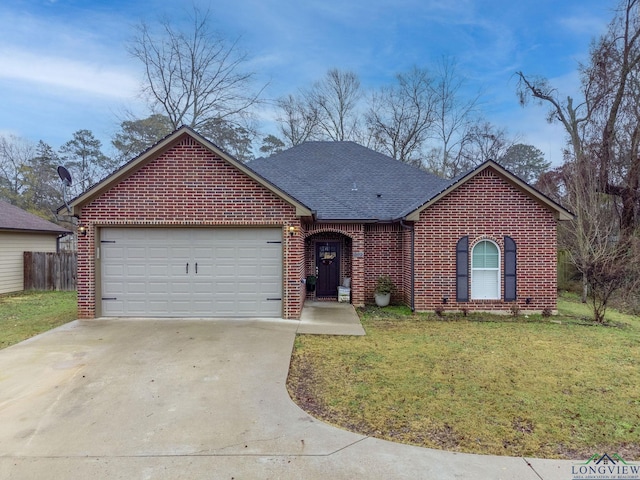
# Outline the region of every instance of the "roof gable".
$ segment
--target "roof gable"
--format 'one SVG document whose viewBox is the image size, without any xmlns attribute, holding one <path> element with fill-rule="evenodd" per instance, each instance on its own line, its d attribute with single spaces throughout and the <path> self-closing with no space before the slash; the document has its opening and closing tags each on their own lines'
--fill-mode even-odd
<svg viewBox="0 0 640 480">
<path fill-rule="evenodd" d="M 491 168 L 502 178 L 524 192 L 536 201 L 555 213 L 558 220 L 563 221 L 574 220 L 574 215 L 557 203 L 492 160 L 488 160 L 467 173 L 455 179 L 446 188 L 429 199 L 425 202 L 415 206 L 406 212 L 405 219 L 408 221 L 417 221 L 421 212 L 458 188 L 466 183 L 471 179 L 487 169 Z"/>
<path fill-rule="evenodd" d="M 187 127 L 183 126 L 121 167 L 110 175 L 88 189 L 77 197 L 70 201 L 69 205 L 74 215 L 79 215 L 81 207 L 119 183 L 161 155 L 177 145 L 187 136 L 191 138 L 229 164 L 254 180 L 276 195 L 295 207 L 297 216 L 310 216 L 312 213 L 309 208 L 286 192 L 282 190 L 257 173 L 222 150 L 214 144 Z M 67 208 L 63 206 L 58 211 Z"/>
<path fill-rule="evenodd" d="M 68 234 L 72 232 L 60 226 L 39 217 L 8 203 L 0 200 L 0 230 L 6 231 L 7 230 L 38 233 L 61 234 Z"/>
</svg>

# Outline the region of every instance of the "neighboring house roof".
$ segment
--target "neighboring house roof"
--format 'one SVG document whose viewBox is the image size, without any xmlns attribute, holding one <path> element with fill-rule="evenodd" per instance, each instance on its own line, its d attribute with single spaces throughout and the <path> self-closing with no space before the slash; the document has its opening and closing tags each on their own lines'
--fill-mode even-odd
<svg viewBox="0 0 640 480">
<path fill-rule="evenodd" d="M 62 227 L 23 210 L 0 199 L 0 231 L 14 231 L 40 233 L 59 234 L 70 234 L 72 232 Z"/>
<path fill-rule="evenodd" d="M 446 188 L 452 182 L 413 167 L 353 142 L 314 141 L 304 143 L 270 157 L 256 159 L 248 163 L 249 167 L 314 210 L 317 220 L 352 221 L 390 221 L 399 219 L 408 206 L 423 203 Z"/>
<path fill-rule="evenodd" d="M 296 216 L 311 216 L 312 212 L 307 207 L 287 192 L 280 189 L 214 144 L 190 128 L 182 126 L 133 159 L 122 166 L 107 177 L 89 188 L 84 192 L 70 201 L 69 205 L 74 215 L 79 215 L 79 207 L 106 191 L 181 141 L 185 136 L 189 136 L 227 162 L 253 179 L 296 208 Z M 58 209 L 58 213 L 68 207 L 62 206 Z"/>
</svg>

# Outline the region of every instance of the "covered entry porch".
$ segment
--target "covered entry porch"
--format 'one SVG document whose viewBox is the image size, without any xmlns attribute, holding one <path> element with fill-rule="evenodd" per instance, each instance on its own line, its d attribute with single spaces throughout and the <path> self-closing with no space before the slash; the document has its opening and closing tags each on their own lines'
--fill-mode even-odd
<svg viewBox="0 0 640 480">
<path fill-rule="evenodd" d="M 346 287 L 349 295 L 347 300 L 357 306 L 364 305 L 364 249 L 363 230 L 361 225 L 329 225 L 315 224 L 310 227 L 305 236 L 305 276 L 307 280 L 307 290 L 306 295 L 307 301 L 338 301 L 339 287 Z M 343 288 L 340 290 L 342 302 L 347 291 Z"/>
</svg>

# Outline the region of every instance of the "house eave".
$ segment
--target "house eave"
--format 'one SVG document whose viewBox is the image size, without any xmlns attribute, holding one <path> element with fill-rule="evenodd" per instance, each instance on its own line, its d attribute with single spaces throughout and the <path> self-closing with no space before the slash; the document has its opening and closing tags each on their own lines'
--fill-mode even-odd
<svg viewBox="0 0 640 480">
<path fill-rule="evenodd" d="M 380 220 L 372 219 L 346 219 L 334 218 L 336 219 L 324 218 L 320 219 L 316 218 L 314 223 L 323 224 L 337 223 L 342 224 L 361 224 L 366 223 L 371 224 L 376 223 L 380 223 Z"/>
<path fill-rule="evenodd" d="M 403 218 L 392 218 L 382 219 L 368 218 L 360 219 L 356 218 L 352 219 L 338 218 L 314 218 L 312 222 L 319 224 L 383 224 L 387 225 L 392 224 L 401 224 L 406 220 Z"/>
<path fill-rule="evenodd" d="M 64 236 L 74 233 L 66 229 L 54 230 L 32 229 L 14 228 L 10 228 L 4 227 L 0 229 L 0 233 L 23 233 L 40 234 L 44 234 L 53 236 L 57 236 L 61 235 Z"/>
</svg>

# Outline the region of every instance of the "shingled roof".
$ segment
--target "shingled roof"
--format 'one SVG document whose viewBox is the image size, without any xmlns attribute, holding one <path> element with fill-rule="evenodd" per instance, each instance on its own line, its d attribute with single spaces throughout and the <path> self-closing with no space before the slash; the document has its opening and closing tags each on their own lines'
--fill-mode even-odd
<svg viewBox="0 0 640 480">
<path fill-rule="evenodd" d="M 72 232 L 62 227 L 23 210 L 4 201 L 0 200 L 0 231 L 15 231 L 39 233 L 60 234 L 68 234 Z"/>
<path fill-rule="evenodd" d="M 427 201 L 447 188 L 452 182 L 412 167 L 402 162 L 352 142 L 314 141 L 304 143 L 267 158 L 259 158 L 247 163 L 250 168 L 276 186 L 289 194 L 314 211 L 318 220 L 351 221 L 391 221 L 401 219 L 408 210 Z"/>
<path fill-rule="evenodd" d="M 513 184 L 556 212 L 560 221 L 573 218 L 572 214 L 494 162 L 489 160 L 454 179 L 447 180 L 421 170 L 353 142 L 316 141 L 304 143 L 267 158 L 258 158 L 245 164 L 238 161 L 189 127 L 182 126 L 172 133 L 69 202 L 72 213 L 79 214 L 83 205 L 178 143 L 187 135 L 294 206 L 298 216 L 314 216 L 316 220 L 330 222 L 389 222 L 401 220 L 414 221 L 422 210 L 452 191 L 486 168 L 493 168 Z M 60 206 L 59 212 L 68 207 Z"/>
</svg>

